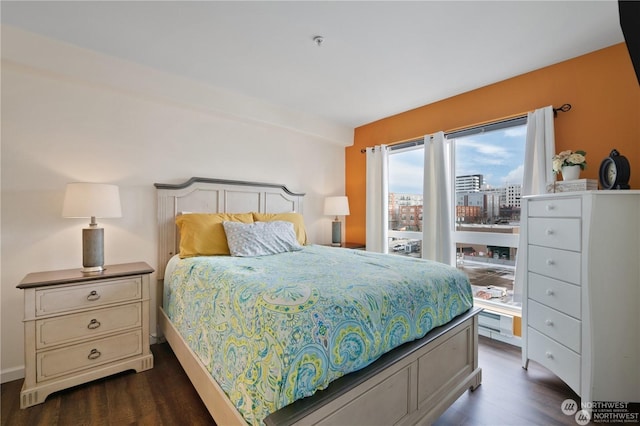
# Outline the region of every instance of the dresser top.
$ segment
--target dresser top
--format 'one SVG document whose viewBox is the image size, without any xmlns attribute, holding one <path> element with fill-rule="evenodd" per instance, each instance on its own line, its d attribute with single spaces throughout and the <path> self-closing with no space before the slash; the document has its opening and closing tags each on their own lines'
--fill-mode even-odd
<svg viewBox="0 0 640 426">
<path fill-rule="evenodd" d="M 531 195 L 522 196 L 522 198 L 530 198 L 553 197 L 578 197 L 583 195 L 606 196 L 636 196 L 640 195 L 640 190 L 635 190 L 597 190 L 575 191 L 571 191 L 552 193 L 545 193 L 541 194 Z"/>
<path fill-rule="evenodd" d="M 136 262 L 134 263 L 118 264 L 105 266 L 105 270 L 101 272 L 93 273 L 82 272 L 80 268 L 63 270 L 38 272 L 27 274 L 17 287 L 23 289 L 67 283 L 79 282 L 96 280 L 100 280 L 121 277 L 151 273 L 155 271 L 145 262 Z"/>
</svg>

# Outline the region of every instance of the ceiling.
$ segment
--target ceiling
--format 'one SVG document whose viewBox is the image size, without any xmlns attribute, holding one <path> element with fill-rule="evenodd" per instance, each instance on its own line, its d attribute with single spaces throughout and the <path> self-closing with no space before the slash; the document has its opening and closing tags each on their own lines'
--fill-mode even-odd
<svg viewBox="0 0 640 426">
<path fill-rule="evenodd" d="M 274 104 L 319 117 L 351 128 L 606 47 L 623 41 L 616 1 L 353 1 L 249 2 L 245 1 L 171 2 L 138 1 L 76 2 L 12 2 L 3 0 L 0 5 L 2 23 L 75 45 L 131 61 L 223 89 L 264 100 Z M 325 38 L 319 47 L 312 39 L 319 34 Z"/>
</svg>

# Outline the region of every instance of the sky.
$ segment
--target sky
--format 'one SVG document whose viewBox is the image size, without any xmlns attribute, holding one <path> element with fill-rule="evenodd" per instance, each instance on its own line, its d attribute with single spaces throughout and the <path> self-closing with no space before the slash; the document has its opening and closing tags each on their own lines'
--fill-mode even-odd
<svg viewBox="0 0 640 426">
<path fill-rule="evenodd" d="M 522 183 L 524 151 L 526 132 L 526 125 L 458 138 L 455 142 L 456 176 L 475 174 L 483 174 L 485 183 L 493 187 L 501 187 L 508 183 Z M 389 192 L 412 194 L 422 194 L 423 166 L 424 149 L 420 148 L 389 154 Z"/>
</svg>

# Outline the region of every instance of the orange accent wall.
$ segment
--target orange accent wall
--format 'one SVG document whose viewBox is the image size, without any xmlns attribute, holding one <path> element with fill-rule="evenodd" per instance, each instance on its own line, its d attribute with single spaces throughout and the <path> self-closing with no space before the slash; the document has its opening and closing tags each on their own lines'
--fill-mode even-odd
<svg viewBox="0 0 640 426">
<path fill-rule="evenodd" d="M 366 168 L 365 155 L 359 151 L 366 147 L 397 142 L 441 131 L 447 131 L 516 115 L 549 105 L 558 107 L 565 103 L 573 105 L 571 111 L 559 114 L 555 122 L 556 151 L 581 149 L 587 151 L 587 168 L 580 176 L 584 178 L 597 179 L 600 162 L 614 147 L 629 160 L 632 169 L 630 185 L 634 189 L 640 189 L 640 90 L 626 46 L 622 43 L 534 71 L 365 125 L 355 129 L 354 145 L 346 148 L 346 194 L 349 198 L 351 214 L 346 218 L 346 241 L 365 242 L 365 182 Z"/>
<path fill-rule="evenodd" d="M 522 337 L 522 318 L 519 316 L 514 316 L 513 329 L 513 334 L 516 336 Z"/>
</svg>

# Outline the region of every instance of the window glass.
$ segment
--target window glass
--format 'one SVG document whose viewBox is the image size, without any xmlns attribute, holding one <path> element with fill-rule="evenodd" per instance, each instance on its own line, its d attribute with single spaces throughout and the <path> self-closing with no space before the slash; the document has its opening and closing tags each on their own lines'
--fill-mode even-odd
<svg viewBox="0 0 640 426">
<path fill-rule="evenodd" d="M 453 239 L 456 245 L 457 266 L 468 274 L 472 283 L 475 297 L 493 303 L 513 305 L 513 286 L 520 225 L 520 203 L 524 162 L 524 154 L 526 134 L 526 124 L 520 124 L 491 131 L 461 136 L 454 139 L 455 158 L 454 163 L 455 182 L 454 211 L 455 228 Z"/>
<path fill-rule="evenodd" d="M 388 231 L 389 239 L 389 253 L 398 254 L 415 257 L 421 257 L 422 223 L 424 153 L 423 145 L 393 150 L 389 154 L 388 211 L 389 225 Z"/>
<path fill-rule="evenodd" d="M 526 117 L 523 117 L 447 135 L 453 141 L 454 151 L 452 168 L 455 179 L 452 198 L 453 228 L 452 238 L 456 248 L 456 263 L 470 278 L 476 298 L 490 304 L 508 305 L 518 309 L 519 305 L 513 302 L 513 286 L 520 225 L 520 202 L 524 164 L 524 152 L 526 136 Z M 389 253 L 421 258 L 423 205 L 424 149 L 420 140 L 406 142 L 389 153 L 389 229 Z"/>
</svg>

